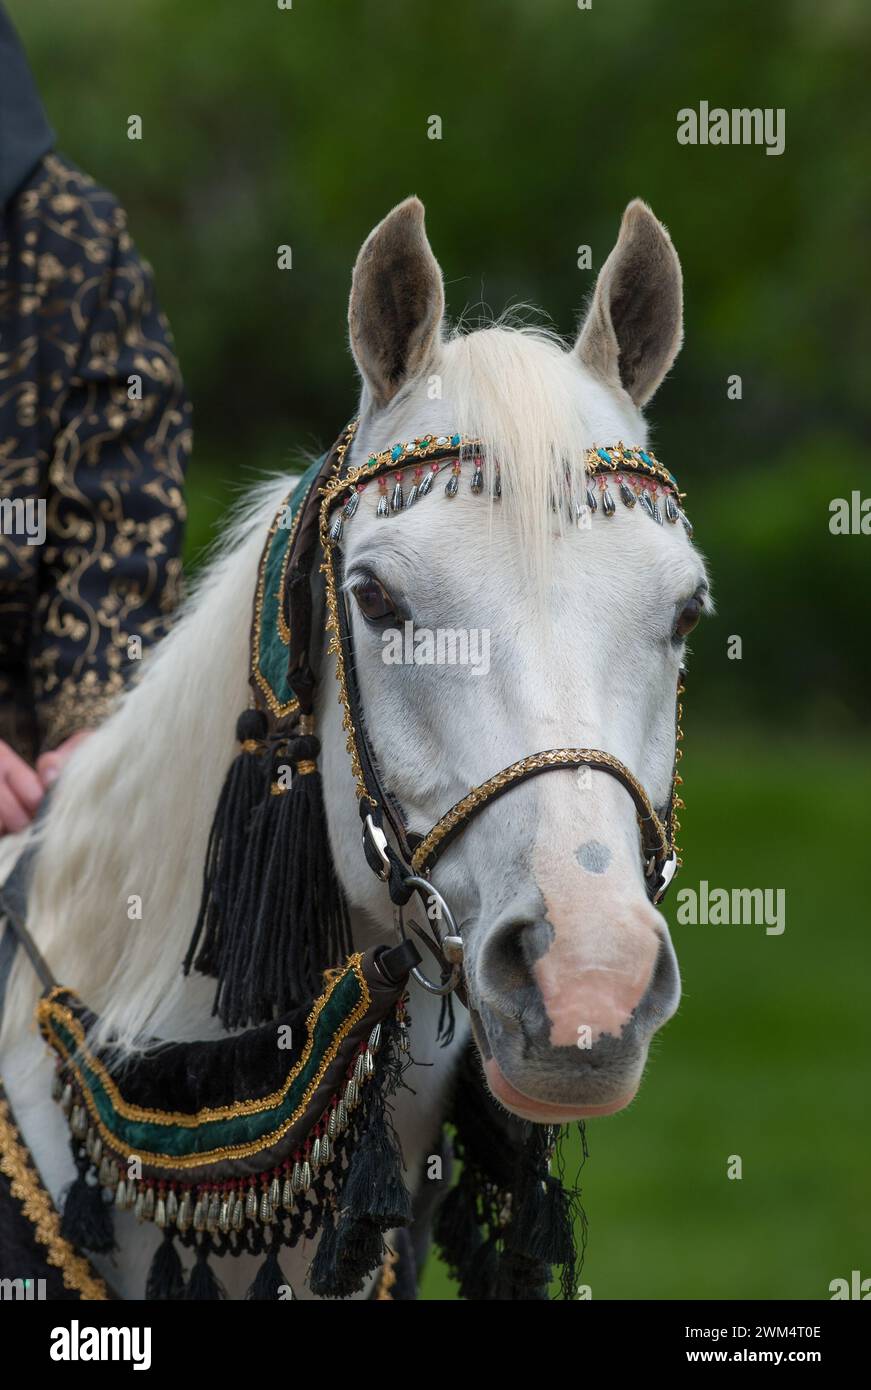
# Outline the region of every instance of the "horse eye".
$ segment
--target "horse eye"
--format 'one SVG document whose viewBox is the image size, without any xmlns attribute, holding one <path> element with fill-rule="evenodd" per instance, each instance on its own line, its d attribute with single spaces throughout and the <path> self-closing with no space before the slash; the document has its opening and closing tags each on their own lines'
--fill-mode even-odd
<svg viewBox="0 0 871 1390">
<path fill-rule="evenodd" d="M 362 615 L 369 621 L 374 622 L 396 617 L 395 603 L 381 583 L 371 575 L 354 586 L 352 592 Z"/>
<path fill-rule="evenodd" d="M 699 595 L 694 595 L 683 607 L 675 623 L 674 635 L 675 639 L 683 639 L 695 628 L 701 616 L 703 609 L 702 601 Z"/>
</svg>

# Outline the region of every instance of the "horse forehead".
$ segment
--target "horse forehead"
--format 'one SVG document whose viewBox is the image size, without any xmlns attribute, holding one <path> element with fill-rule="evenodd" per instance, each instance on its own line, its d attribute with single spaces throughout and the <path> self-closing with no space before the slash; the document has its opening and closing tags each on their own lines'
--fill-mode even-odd
<svg viewBox="0 0 871 1390">
<path fill-rule="evenodd" d="M 393 578 L 402 579 L 409 588 L 424 587 L 477 597 L 484 604 L 494 592 L 501 596 L 500 609 L 509 605 L 518 612 L 541 611 L 540 601 L 532 590 L 524 561 L 524 517 L 506 515 L 502 503 L 466 493 L 449 500 L 443 494 L 446 475 L 438 478 L 430 494 L 409 509 L 384 517 L 376 516 L 377 485 L 368 483 L 361 506 L 344 538 L 346 567 L 377 560 Z M 593 518 L 590 526 L 566 519 L 561 529 L 554 521 L 549 557 L 551 576 L 549 609 L 554 613 L 562 605 L 578 602 L 577 619 L 594 606 L 602 619 L 609 601 L 655 596 L 661 590 L 678 589 L 700 566 L 682 528 L 658 528 L 641 515 L 618 512 L 614 518 Z M 394 476 L 388 474 L 388 493 L 393 489 Z M 411 480 L 402 478 L 407 493 Z"/>
</svg>

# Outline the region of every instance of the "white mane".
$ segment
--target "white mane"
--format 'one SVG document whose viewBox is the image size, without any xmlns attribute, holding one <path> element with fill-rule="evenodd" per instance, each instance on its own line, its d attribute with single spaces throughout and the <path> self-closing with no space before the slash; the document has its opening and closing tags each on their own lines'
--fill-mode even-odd
<svg viewBox="0 0 871 1390">
<path fill-rule="evenodd" d="M 178 1018 L 181 990 L 202 988 L 204 1006 L 190 1027 L 202 1036 L 202 1017 L 208 1014 L 214 981 L 182 979 L 180 966 L 198 910 L 202 868 L 213 811 L 234 749 L 234 722 L 246 704 L 249 633 L 256 566 L 267 528 L 290 484 L 284 478 L 260 486 L 230 527 L 219 556 L 206 570 L 173 630 L 149 659 L 142 676 L 106 722 L 71 761 L 58 785 L 44 830 L 30 894 L 28 922 L 56 979 L 76 990 L 123 1042 L 160 1029 L 170 1017 L 176 1035 L 185 1034 L 184 1018 Z M 27 1023 L 35 996 L 32 967 L 20 959 L 15 968 L 4 1030 L 11 1039 Z M 128 901 L 136 894 L 142 901 L 142 920 L 128 918 Z"/>
</svg>

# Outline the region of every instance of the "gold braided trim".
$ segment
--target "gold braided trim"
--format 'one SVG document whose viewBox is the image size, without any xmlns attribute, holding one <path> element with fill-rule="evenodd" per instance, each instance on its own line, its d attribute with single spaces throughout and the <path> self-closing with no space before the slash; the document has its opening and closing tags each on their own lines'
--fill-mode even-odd
<svg viewBox="0 0 871 1390">
<path fill-rule="evenodd" d="M 606 766 L 631 786 L 646 811 L 646 816 L 660 842 L 660 852 L 664 858 L 669 852 L 667 831 L 650 802 L 644 789 L 630 771 L 613 755 L 597 750 L 568 748 L 548 751 L 530 755 L 502 770 L 486 781 L 473 789 L 447 812 L 430 831 L 414 852 L 411 863 L 415 874 L 420 874 L 426 863 L 448 833 L 461 824 L 479 807 L 487 803 L 495 795 L 532 772 L 551 767 Z M 642 818 L 638 815 L 639 825 Z"/>
<path fill-rule="evenodd" d="M 267 562 L 271 544 L 283 515 L 292 504 L 296 492 L 291 492 L 283 500 L 270 526 L 259 561 L 254 610 L 253 635 L 250 658 L 251 676 L 264 696 L 269 709 L 277 718 L 283 718 L 292 713 L 299 707 L 296 697 L 283 704 L 277 700 L 271 688 L 259 669 L 258 660 L 263 607 L 265 598 L 265 578 Z M 304 495 L 291 523 L 290 532 L 282 563 L 280 586 L 280 592 L 283 593 L 286 570 L 294 536 L 305 506 Z M 283 604 L 278 603 L 278 631 L 284 646 L 289 644 L 290 634 L 283 612 Z"/>
<path fill-rule="evenodd" d="M 333 561 L 333 544 L 329 536 L 329 514 L 334 499 L 342 492 L 353 486 L 359 476 L 372 471 L 368 464 L 353 470 L 344 479 L 340 476 L 344 455 L 350 445 L 358 422 L 353 421 L 337 465 L 337 474 L 322 489 L 319 522 L 319 537 L 324 561 L 319 568 L 325 579 L 326 632 L 328 636 L 327 654 L 336 656 L 335 671 L 343 713 L 342 727 L 346 734 L 346 747 L 351 763 L 358 798 L 369 799 L 360 762 L 357 743 L 357 734 L 352 721 L 344 657 L 339 634 L 338 600 Z"/>
<path fill-rule="evenodd" d="M 348 959 L 347 969 L 353 969 L 361 988 L 361 999 L 332 1040 L 319 1069 L 308 1085 L 299 1106 L 277 1129 L 247 1144 L 206 1151 L 187 1157 L 142 1152 L 124 1145 L 102 1122 L 89 1092 L 83 1088 L 83 1097 L 94 1125 L 114 1152 L 126 1158 L 137 1155 L 146 1166 L 183 1169 L 200 1167 L 224 1160 L 248 1157 L 276 1144 L 302 1115 L 339 1050 L 341 1043 L 370 1006 L 371 998 L 361 967 L 361 955 L 356 953 Z M 117 1111 L 129 1120 L 193 1128 L 209 1120 L 219 1120 L 257 1113 L 279 1104 L 311 1054 L 316 1021 L 338 982 L 345 975 L 344 969 L 315 1003 L 307 1021 L 308 1036 L 302 1056 L 279 1091 L 259 1100 L 238 1102 L 232 1106 L 201 1110 L 194 1115 L 150 1110 L 126 1103 L 102 1063 L 89 1055 L 88 1064 L 99 1076 Z M 57 1013 L 83 1049 L 86 1044 L 85 1033 L 79 1020 L 67 1009 L 51 999 L 62 987 L 58 987 L 37 1003 L 36 1015 L 40 1030 L 53 1049 L 75 1068 L 75 1058 L 51 1029 L 52 1013 Z"/>
<path fill-rule="evenodd" d="M 399 1259 L 398 1252 L 388 1246 L 381 1268 L 374 1298 L 375 1301 L 393 1301 L 392 1289 L 396 1283 L 397 1277 L 395 1268 Z"/>
<path fill-rule="evenodd" d="M 307 775 L 317 772 L 317 763 L 313 760 L 301 760 L 295 765 L 295 770 L 298 775 Z"/>
<path fill-rule="evenodd" d="M 94 1274 L 88 1261 L 77 1253 L 61 1233 L 59 1215 L 41 1182 L 29 1154 L 13 1121 L 7 1102 L 0 1097 L 0 1170 L 10 1181 L 12 1195 L 20 1203 L 24 1215 L 33 1228 L 35 1239 L 47 1250 L 47 1264 L 60 1269 L 65 1287 L 79 1293 L 83 1299 L 91 1301 L 108 1301 L 109 1295 L 103 1280 Z"/>
</svg>

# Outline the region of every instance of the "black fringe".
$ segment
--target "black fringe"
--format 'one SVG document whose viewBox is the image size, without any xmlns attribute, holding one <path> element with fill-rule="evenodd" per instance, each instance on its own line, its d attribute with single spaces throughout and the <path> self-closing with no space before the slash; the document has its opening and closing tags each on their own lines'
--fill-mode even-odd
<svg viewBox="0 0 871 1390">
<path fill-rule="evenodd" d="M 184 1298 L 189 1301 L 218 1301 L 226 1298 L 226 1293 L 208 1262 L 212 1247 L 209 1237 L 204 1237 L 197 1247 L 196 1260 L 185 1289 Z"/>
<path fill-rule="evenodd" d="M 246 1295 L 246 1300 L 259 1301 L 278 1301 L 281 1290 L 289 1287 L 279 1264 L 277 1253 L 277 1242 L 273 1240 L 273 1244 L 267 1255 Z"/>
<path fill-rule="evenodd" d="M 168 1226 L 163 1232 L 163 1239 L 156 1252 L 148 1272 L 145 1298 L 149 1301 L 176 1301 L 183 1298 L 185 1291 L 183 1272 L 180 1257 L 174 1243 L 174 1230 Z"/>
<path fill-rule="evenodd" d="M 573 1298 L 586 1244 L 586 1222 L 577 1185 L 564 1185 L 564 1167 L 556 1130 L 518 1121 L 499 1108 L 489 1095 L 471 1051 L 467 1051 L 459 1067 L 449 1119 L 456 1127 L 454 1149 L 463 1167 L 458 1185 L 446 1197 L 434 1220 L 434 1236 L 450 1271 L 459 1283 L 460 1297 L 473 1300 L 524 1300 L 548 1298 L 553 1266 L 559 1266 L 561 1291 L 565 1299 Z M 579 1224 L 582 1234 L 580 1263 L 576 1250 L 574 1231 Z M 581 1128 L 583 1161 L 587 1155 L 585 1136 Z"/>
<path fill-rule="evenodd" d="M 337 1222 L 331 1205 L 325 1212 L 318 1249 L 309 1271 L 310 1290 L 319 1297 L 346 1298 L 362 1289 L 366 1278 L 381 1265 L 385 1251 L 383 1232 L 410 1224 L 412 1217 L 411 1200 L 402 1177 L 403 1163 L 387 1100 L 403 1085 L 403 1073 L 406 1064 L 398 1046 L 399 1028 L 394 1015 L 382 1022 L 382 1043 L 377 1058 L 374 1076 L 364 1090 L 358 1123 L 359 1137 L 351 1150 L 345 1179 L 333 1200 L 341 1211 Z"/>
<path fill-rule="evenodd" d="M 334 1297 L 337 1286 L 336 1251 L 336 1224 L 333 1211 L 331 1207 L 326 1210 L 322 1223 L 318 1248 L 309 1270 L 309 1285 L 313 1294 L 318 1297 Z"/>
<path fill-rule="evenodd" d="M 61 1235 L 73 1245 L 97 1253 L 108 1253 L 115 1249 L 112 1205 L 104 1200 L 101 1187 L 96 1183 L 89 1183 L 86 1178 L 92 1164 L 83 1147 L 77 1141 L 73 1141 L 73 1155 L 77 1170 L 77 1177 L 66 1191 L 61 1219 Z"/>
<path fill-rule="evenodd" d="M 269 759 L 264 757 L 267 720 L 261 710 L 251 709 L 244 712 L 237 721 L 236 736 L 238 744 L 254 742 L 261 746 L 257 751 L 241 748 L 230 767 L 219 798 L 210 833 L 206 857 L 200 908 L 183 968 L 187 975 L 193 966 L 202 974 L 218 975 L 227 943 L 223 929 L 228 910 L 235 901 L 253 812 L 268 791 L 267 775 L 270 765 Z"/>
<path fill-rule="evenodd" d="M 206 927 L 195 968 L 218 978 L 214 1009 L 228 1028 L 259 1024 L 302 1004 L 321 990 L 323 972 L 344 960 L 352 948 L 347 910 L 330 853 L 320 772 L 296 770 L 299 763 L 315 763 L 321 746 L 314 735 L 275 738 L 268 779 L 260 783 L 260 800 L 248 814 L 245 840 L 230 837 L 224 827 L 239 823 L 229 807 L 235 792 L 225 787 L 212 835 L 221 846 L 217 896 L 212 875 L 204 892 L 204 902 L 186 962 L 192 961 L 202 928 Z M 242 798 L 241 775 L 231 771 L 230 780 Z M 233 874 L 226 871 L 227 854 L 237 856 Z M 293 771 L 289 789 L 284 789 L 289 766 Z"/>
</svg>

